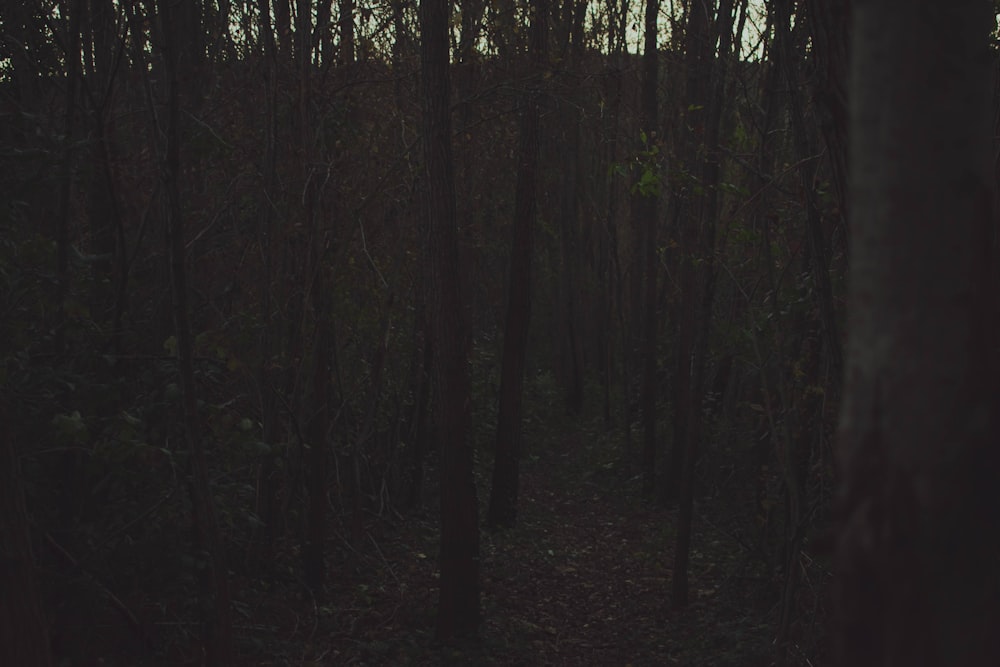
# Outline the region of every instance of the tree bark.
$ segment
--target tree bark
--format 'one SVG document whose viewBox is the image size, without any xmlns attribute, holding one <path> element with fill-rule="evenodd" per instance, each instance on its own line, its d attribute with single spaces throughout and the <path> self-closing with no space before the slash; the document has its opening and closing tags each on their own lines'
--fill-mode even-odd
<svg viewBox="0 0 1000 667">
<path fill-rule="evenodd" d="M 316 270 L 316 277 L 312 287 L 312 303 L 316 325 L 315 364 L 313 379 L 312 414 L 309 427 L 310 437 L 310 447 L 308 454 L 307 494 L 308 498 L 306 539 L 302 549 L 304 580 L 316 600 L 323 600 L 326 576 L 325 549 L 327 529 L 327 465 L 329 448 L 328 435 L 330 428 L 330 394 L 331 350 L 334 343 L 326 294 L 328 290 L 324 269 L 318 260 Z M 315 242 L 322 247 L 322 239 Z"/>
<path fill-rule="evenodd" d="M 672 582 L 673 606 L 678 609 L 688 603 L 688 563 L 693 523 L 693 505 L 695 464 L 699 455 L 704 425 L 705 368 L 711 331 L 714 288 L 715 230 L 718 223 L 719 141 L 726 82 L 726 68 L 731 54 L 734 0 L 720 0 L 714 25 L 703 25 L 708 39 L 695 39 L 698 65 L 695 70 L 704 80 L 690 90 L 696 91 L 689 103 L 699 107 L 704 99 L 704 121 L 694 135 L 698 145 L 704 145 L 706 157 L 699 166 L 701 191 L 695 194 L 692 214 L 697 226 L 691 239 L 691 247 L 699 261 L 697 266 L 691 266 L 688 287 L 690 291 L 682 297 L 687 302 L 684 317 L 691 317 L 692 322 L 681 324 L 690 330 L 687 342 L 690 358 L 689 367 L 677 369 L 687 384 L 684 403 L 676 405 L 676 412 L 685 414 L 682 466 L 679 488 L 679 507 L 675 554 L 674 576 Z M 704 12 L 713 11 L 715 2 L 704 5 Z M 719 45 L 718 57 L 714 54 L 716 41 Z"/>
<path fill-rule="evenodd" d="M 70 222 L 73 188 L 73 166 L 75 159 L 75 138 L 77 103 L 77 94 L 80 78 L 80 27 L 83 8 L 82 0 L 66 0 L 60 4 L 60 11 L 65 18 L 67 33 L 64 38 L 67 50 L 66 62 L 67 76 L 65 95 L 64 153 L 59 176 L 59 202 L 56 220 L 56 302 L 58 306 L 56 317 L 54 342 L 56 353 L 62 355 L 66 349 L 66 310 L 70 287 L 69 255 L 70 251 Z"/>
<path fill-rule="evenodd" d="M 504 336 L 497 435 L 491 493 L 487 522 L 491 528 L 514 526 L 517 516 L 524 366 L 527 348 L 531 297 L 531 267 L 533 251 L 533 230 L 536 215 L 540 112 L 540 93 L 534 89 L 525 95 L 525 106 L 521 120 L 518 170 L 515 197 L 515 210 L 512 230 L 508 304 Z M 530 46 L 536 83 L 541 80 L 545 45 L 548 6 L 546 0 L 532 0 Z"/>
<path fill-rule="evenodd" d="M 667 500 L 677 499 L 681 485 L 693 395 L 691 365 L 697 326 L 697 273 L 696 260 L 699 247 L 699 197 L 696 193 L 695 178 L 687 177 L 674 185 L 675 206 L 679 207 L 677 236 L 680 249 L 680 304 L 677 323 L 675 377 L 673 390 L 674 404 L 673 441 L 661 496 Z M 715 4 L 714 0 L 710 2 L 692 2 L 689 6 L 687 21 L 685 63 L 686 74 L 685 89 L 686 110 L 681 121 L 680 160 L 694 175 L 699 146 L 704 140 L 709 90 L 709 81 L 714 42 L 710 42 L 709 35 Z"/>
<path fill-rule="evenodd" d="M 560 335 L 553 338 L 554 353 L 559 360 L 557 375 L 564 391 L 566 414 L 573 416 L 579 416 L 583 410 L 584 394 L 584 362 L 585 330 L 582 320 L 581 239 L 580 210 L 582 106 L 578 102 L 578 88 L 573 80 L 578 74 L 583 58 L 581 27 L 576 19 L 582 3 L 578 0 L 564 0 L 551 4 L 551 25 L 552 50 L 568 65 L 562 77 L 565 86 L 555 115 L 558 129 L 554 144 L 559 152 L 562 168 L 558 170 L 558 219 L 560 260 L 558 290 Z"/>
<path fill-rule="evenodd" d="M 206 558 L 201 575 L 201 607 L 205 656 L 208 663 L 215 665 L 231 665 L 235 660 L 228 574 L 213 499 L 207 461 L 198 412 L 193 364 L 193 338 L 188 314 L 183 217 L 180 190 L 180 104 L 178 24 L 173 12 L 172 0 L 160 0 L 159 7 L 163 19 L 165 75 L 168 88 L 165 135 L 166 143 L 161 175 L 166 193 L 167 240 L 170 260 L 174 323 L 177 342 L 179 376 L 182 388 L 184 426 L 191 458 L 191 472 L 190 489 L 196 549 Z"/>
<path fill-rule="evenodd" d="M 822 336 L 831 368 L 832 385 L 828 390 L 832 400 L 841 394 L 839 385 L 842 366 L 841 338 L 838 332 L 839 328 L 834 311 L 833 293 L 829 273 L 830 257 L 824 235 L 814 179 L 815 167 L 810 158 L 818 152 L 807 127 L 801 96 L 796 92 L 800 87 L 797 80 L 797 64 L 800 59 L 793 51 L 791 28 L 790 24 L 792 0 L 779 0 L 773 3 L 777 9 L 775 29 L 776 46 L 779 50 L 783 76 L 789 90 L 788 107 L 793 133 L 796 152 L 801 163 L 799 169 L 801 186 L 805 197 L 807 217 L 805 245 L 807 249 L 812 279 L 815 286 L 817 308 L 820 316 Z"/>
<path fill-rule="evenodd" d="M 347 67 L 351 65 L 355 62 L 355 34 L 354 13 L 355 5 L 354 0 L 338 0 L 340 44 L 339 55 L 340 61 L 340 65 Z"/>
<path fill-rule="evenodd" d="M 28 521 L 21 483 L 21 475 L 10 422 L 10 408 L 0 403 L 0 421 L 4 426 L 0 431 L 0 565 L 0 624 L 0 664 L 28 667 L 49 667 L 52 662 L 47 623 L 41 606 L 35 581 L 35 567 Z"/>
<path fill-rule="evenodd" d="M 659 186 L 650 193 L 638 188 L 633 196 L 633 203 L 643 254 L 644 315 L 642 319 L 643 376 L 641 402 L 642 408 L 643 442 L 642 453 L 643 495 L 650 497 L 655 488 L 657 443 L 656 436 L 657 316 L 657 276 L 658 272 L 657 239 Z M 641 130 L 649 141 L 643 150 L 650 151 L 659 145 L 657 138 L 658 106 L 657 92 L 659 75 L 659 54 L 657 45 L 659 0 L 646 0 L 644 23 L 644 52 L 642 60 L 642 84 L 640 118 Z M 645 169 L 658 169 L 660 165 L 645 165 Z M 659 159 L 658 153 L 652 159 Z"/>
<path fill-rule="evenodd" d="M 467 364 L 469 343 L 460 289 L 456 208 L 451 140 L 449 54 L 449 28 L 450 2 L 446 0 L 422 0 L 420 6 L 422 89 L 424 104 L 424 154 L 426 175 L 431 274 L 430 314 L 434 344 L 435 403 L 442 444 L 441 465 L 441 525 L 440 592 L 436 636 L 443 641 L 477 635 L 480 622 L 478 505 L 473 474 L 473 455 L 469 435 L 471 413 L 470 386 Z"/>
<path fill-rule="evenodd" d="M 849 48 L 850 0 L 808 0 L 807 7 L 813 58 L 816 66 L 817 78 L 815 101 L 819 111 L 820 123 L 829 156 L 835 192 L 837 196 L 840 236 L 845 242 L 849 236 L 847 226 L 848 217 L 847 179 L 848 121 L 847 81 L 849 61 Z"/>
<path fill-rule="evenodd" d="M 280 246 L 274 242 L 274 215 L 272 206 L 263 205 L 260 210 L 258 235 L 262 258 L 262 288 L 258 316 L 261 323 L 258 372 L 260 391 L 260 409 L 263 441 L 274 448 L 265 455 L 258 468 L 255 512 L 264 525 L 260 528 L 259 563 L 267 572 L 274 564 L 274 546 L 282 531 L 278 499 L 279 456 L 277 444 L 280 440 L 281 421 L 277 387 L 281 385 L 283 373 L 274 368 L 274 352 L 281 344 L 275 304 L 274 256 Z M 277 48 L 270 18 L 270 0 L 257 0 L 258 14 L 258 31 L 264 62 L 264 88 L 263 117 L 262 176 L 265 199 L 274 196 L 278 183 L 277 101 L 278 97 Z"/>
<path fill-rule="evenodd" d="M 837 505 L 838 531 L 835 565 L 835 653 L 838 666 L 901 665 L 984 667 L 1000 664 L 1000 585 L 995 562 L 1000 549 L 1000 498 L 995 487 L 999 461 L 996 293 L 991 280 L 994 229 L 991 142 L 991 56 L 988 41 L 993 19 L 992 3 L 982 0 L 941 3 L 868 0 L 854 3 L 853 85 L 851 91 L 851 195 L 853 216 L 848 359 L 838 447 L 841 482 Z"/>
</svg>

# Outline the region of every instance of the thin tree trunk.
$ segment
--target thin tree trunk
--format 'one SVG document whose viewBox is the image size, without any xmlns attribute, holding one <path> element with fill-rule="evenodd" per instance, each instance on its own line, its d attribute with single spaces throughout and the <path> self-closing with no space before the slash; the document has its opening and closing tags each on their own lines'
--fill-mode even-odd
<svg viewBox="0 0 1000 667">
<path fill-rule="evenodd" d="M 127 280 L 125 250 L 124 245 L 116 241 L 124 239 L 124 231 L 119 209 L 112 170 L 114 148 L 112 119 L 107 111 L 111 104 L 111 85 L 116 69 L 116 38 L 114 20 L 114 5 L 108 0 L 97 0 L 91 4 L 91 17 L 84 32 L 88 37 L 83 44 L 93 44 L 92 64 L 87 72 L 86 98 L 89 102 L 90 122 L 91 129 L 89 159 L 92 165 L 87 186 L 88 191 L 87 212 L 91 237 L 92 271 L 92 299 L 91 312 L 96 321 L 105 324 L 112 312 L 112 344 L 120 352 L 121 321 L 126 305 L 114 297 L 125 291 L 116 289 Z M 123 275 L 113 275 L 117 267 Z"/>
<path fill-rule="evenodd" d="M 67 53 L 66 57 L 67 77 L 65 91 L 64 153 L 59 176 L 59 202 L 56 223 L 56 282 L 58 310 L 56 316 L 54 341 L 57 354 L 62 354 L 66 348 L 66 304 L 70 289 L 69 250 L 70 244 L 69 229 L 73 179 L 74 149 L 78 90 L 80 79 L 80 26 L 83 7 L 82 0 L 65 0 L 59 7 L 65 19 L 68 32 L 66 36 Z"/>
<path fill-rule="evenodd" d="M 487 522 L 492 528 L 513 526 L 517 517 L 524 367 L 527 347 L 530 310 L 531 267 L 533 251 L 533 228 L 535 223 L 540 114 L 540 92 L 534 90 L 527 93 L 521 123 L 519 157 L 512 230 L 508 304 L 504 337 L 497 436 L 491 493 Z M 532 0 L 530 47 L 537 86 L 543 72 L 548 7 L 546 0 Z"/>
<path fill-rule="evenodd" d="M 275 31 L 277 35 L 277 48 L 279 60 L 283 63 L 289 62 L 291 58 L 291 38 L 292 40 L 290 0 L 272 0 L 274 7 L 275 27 Z"/>
<path fill-rule="evenodd" d="M 327 287 L 322 259 L 318 259 L 315 264 L 316 277 L 312 287 L 312 306 L 316 324 L 315 367 L 313 372 L 312 413 L 309 426 L 310 438 L 308 455 L 307 492 L 307 523 L 306 538 L 302 552 L 305 583 L 317 600 L 323 600 L 326 575 L 325 552 L 327 513 L 327 474 L 330 392 L 331 350 L 334 343 L 331 331 L 329 308 L 326 297 Z M 315 242 L 322 247 L 322 240 Z"/>
<path fill-rule="evenodd" d="M 618 333 L 622 340 L 626 340 L 621 305 L 621 272 L 618 257 L 618 241 L 619 179 L 612 169 L 618 159 L 619 125 L 622 92 L 621 77 L 621 44 L 614 31 L 614 24 L 609 24 L 608 33 L 609 54 L 605 74 L 609 102 L 603 122 L 604 145 L 606 152 L 599 168 L 606 173 L 605 179 L 607 195 L 603 234 L 599 240 L 600 256 L 599 269 L 603 278 L 602 309 L 599 315 L 602 319 L 603 345 L 601 360 L 604 367 L 604 420 L 606 428 L 611 429 L 613 425 L 612 389 L 615 377 L 615 320 L 619 322 Z M 627 460 L 630 434 L 628 394 L 623 390 L 623 419 L 625 423 L 625 446 L 623 460 Z M 612 0 L 606 10 L 610 17 L 617 2 Z M 626 360 L 623 355 L 622 363 L 624 368 Z M 623 388 L 625 374 L 623 369 Z"/>
<path fill-rule="evenodd" d="M 673 390 L 674 404 L 673 439 L 670 458 L 661 495 L 666 500 L 677 499 L 682 479 L 693 395 L 691 365 L 697 326 L 697 272 L 696 261 L 699 250 L 699 234 L 700 198 L 696 193 L 695 183 L 679 182 L 674 189 L 676 212 L 679 223 L 677 233 L 679 246 L 680 304 L 677 323 L 675 377 Z M 682 118 L 681 159 L 695 175 L 699 144 L 704 140 L 709 90 L 709 75 L 714 42 L 709 41 L 710 21 L 716 3 L 712 2 L 691 2 L 687 19 L 685 100 L 687 109 Z"/>
<path fill-rule="evenodd" d="M 834 316 L 832 289 L 829 277 L 829 257 L 824 239 L 813 177 L 815 167 L 810 159 L 815 153 L 805 120 L 799 84 L 796 80 L 798 56 L 793 50 L 791 28 L 792 0 L 775 0 L 772 5 L 775 46 L 777 58 L 775 62 L 789 92 L 787 96 L 795 146 L 798 158 L 803 161 L 799 169 L 800 181 L 806 201 L 806 245 L 814 283 L 824 345 L 831 364 L 830 381 L 826 383 L 826 391 L 831 400 L 840 395 L 841 353 L 839 327 Z M 788 412 L 781 428 L 771 430 L 777 446 L 777 456 L 785 485 L 786 517 L 784 548 L 784 579 L 779 622 L 776 635 L 780 664 L 788 664 L 788 641 L 794 614 L 795 599 L 799 582 L 798 560 L 801 542 L 799 527 L 802 523 L 806 498 L 803 466 L 796 465 L 809 439 L 793 437 L 793 432 L 800 431 L 821 435 L 826 425 L 820 420 L 799 423 L 796 428 L 789 424 L 797 413 L 791 406 L 801 401 L 792 397 L 782 376 L 777 382 L 782 411 Z M 779 317 L 778 290 L 772 284 L 774 314 Z M 800 331 L 804 328 L 804 322 L 793 329 Z M 779 422 L 772 417 L 773 426 Z"/>
<path fill-rule="evenodd" d="M 179 154 L 180 97 L 178 63 L 177 25 L 173 13 L 172 0 L 161 0 L 159 8 L 163 19 L 165 72 L 168 88 L 168 103 L 165 133 L 166 143 L 162 174 L 166 196 L 167 231 L 179 373 L 183 396 L 184 425 L 191 458 L 191 473 L 190 488 L 196 550 L 207 558 L 201 574 L 201 610 L 204 627 L 204 647 L 207 663 L 214 665 L 231 665 L 235 659 L 228 576 L 210 483 L 207 459 L 198 414 L 193 362 L 193 339 L 188 315 L 184 231 L 179 178 L 181 173 Z"/>
<path fill-rule="evenodd" d="M 274 264 L 273 257 L 277 244 L 273 244 L 273 210 L 267 199 L 274 196 L 277 185 L 277 53 L 268 0 L 258 0 L 259 23 L 258 28 L 264 59 L 263 168 L 264 196 L 260 210 L 259 240 L 263 265 L 262 294 L 259 317 L 262 324 L 260 341 L 259 392 L 263 441 L 272 449 L 266 453 L 258 468 L 255 510 L 263 525 L 260 549 L 260 564 L 268 571 L 274 563 L 274 545 L 282 530 L 277 498 L 279 454 L 276 449 L 281 430 L 277 389 L 281 384 L 280 374 L 274 371 L 272 356 L 280 346 L 274 301 Z"/>
<path fill-rule="evenodd" d="M 820 126 L 823 132 L 831 166 L 834 188 L 837 196 L 840 237 L 846 248 L 849 237 L 848 223 L 849 204 L 847 194 L 848 111 L 847 88 L 849 53 L 850 0 L 808 0 L 807 7 L 813 58 L 816 64 L 817 84 L 816 102 L 820 113 Z"/>
<path fill-rule="evenodd" d="M 659 186 L 647 193 L 639 187 L 632 198 L 643 250 L 644 304 L 642 347 L 643 364 L 642 405 L 643 443 L 642 453 L 643 495 L 650 498 L 655 488 L 657 443 L 656 437 L 657 317 L 657 276 L 658 272 L 657 241 Z M 659 145 L 656 131 L 658 120 L 658 102 L 657 93 L 659 74 L 659 54 L 657 45 L 659 0 L 646 0 L 644 27 L 644 52 L 642 62 L 641 128 L 649 143 L 642 150 L 650 151 Z M 658 165 L 645 165 L 645 169 L 658 169 Z"/>
<path fill-rule="evenodd" d="M 558 112 L 560 131 L 556 144 L 560 151 L 560 158 L 563 168 L 559 170 L 559 221 L 561 260 L 559 286 L 561 337 L 553 339 L 560 361 L 560 377 L 563 387 L 567 414 L 577 416 L 582 412 L 584 396 L 584 331 L 581 314 L 580 190 L 581 172 L 580 158 L 581 112 L 572 88 L 564 93 L 566 100 Z M 575 67 L 582 62 L 582 26 L 578 25 L 577 16 L 580 0 L 564 0 L 561 6 L 558 2 L 553 7 L 553 49 L 562 54 L 565 61 Z"/>
<path fill-rule="evenodd" d="M 317 204 L 320 194 L 313 172 L 315 160 L 312 119 L 312 57 L 311 0 L 298 0 L 295 36 L 299 100 L 298 107 L 299 155 L 302 189 L 302 225 L 307 234 L 309 261 L 305 275 L 315 332 L 314 363 L 311 400 L 306 401 L 309 411 L 308 426 L 309 448 L 305 455 L 306 468 L 306 529 L 302 552 L 305 583 L 316 599 L 323 600 L 326 575 L 325 553 L 327 513 L 327 474 L 330 392 L 331 354 L 333 342 L 327 271 L 324 260 L 328 243 L 327 234 L 318 227 Z"/>
<path fill-rule="evenodd" d="M 779 0 L 775 5 L 781 12 L 777 15 L 776 30 L 776 45 L 779 50 L 784 79 L 791 93 L 788 97 L 795 149 L 802 164 L 799 169 L 801 186 L 806 199 L 807 222 L 806 229 L 806 245 L 809 255 L 811 273 L 815 286 L 816 300 L 822 326 L 821 330 L 825 348 L 831 365 L 831 385 L 827 391 L 834 400 L 839 395 L 842 364 L 841 342 L 834 310 L 832 287 L 829 275 L 830 262 L 813 178 L 815 166 L 809 158 L 816 154 L 806 123 L 801 96 L 795 92 L 800 88 L 796 79 L 796 64 L 798 60 L 792 50 L 790 21 L 791 15 L 791 0 Z"/>
<path fill-rule="evenodd" d="M 422 503 L 424 468 L 424 459 L 429 438 L 428 431 L 433 351 L 427 318 L 425 300 L 419 296 L 421 303 L 417 308 L 415 327 L 416 357 L 414 363 L 416 370 L 413 384 L 416 395 L 414 403 L 409 445 L 410 449 L 409 464 L 410 471 L 406 502 L 406 506 L 412 509 L 419 509 Z M 421 280 L 421 290 L 425 286 Z"/>
<path fill-rule="evenodd" d="M 699 106 L 699 98 L 705 101 L 704 123 L 695 134 L 708 150 L 705 160 L 700 166 L 700 193 L 695 196 L 696 205 L 693 211 L 696 221 L 692 244 L 700 261 L 698 266 L 691 266 L 690 301 L 686 315 L 694 319 L 689 325 L 693 334 L 690 344 L 690 367 L 679 371 L 687 376 L 686 403 L 677 406 L 677 412 L 684 411 L 686 418 L 683 446 L 683 466 L 680 478 L 679 497 L 680 502 L 675 550 L 674 576 L 672 582 L 673 606 L 678 609 L 688 603 L 688 560 L 692 532 L 695 465 L 699 454 L 704 427 L 703 412 L 706 361 L 711 330 L 715 278 L 714 274 L 715 232 L 718 221 L 718 184 L 720 172 L 719 140 L 726 80 L 726 64 L 731 57 L 733 14 L 733 0 L 720 0 L 714 26 L 703 25 L 707 39 L 695 39 L 698 63 L 697 70 L 704 79 L 698 94 L 689 103 Z M 702 7 L 707 12 L 715 8 L 713 2 Z M 720 46 L 717 58 L 714 46 L 717 41 Z"/>
<path fill-rule="evenodd" d="M 435 350 L 435 401 L 442 444 L 441 473 L 441 525 L 440 592 L 437 623 L 437 637 L 444 641 L 477 635 L 480 622 L 478 503 L 473 474 L 473 453 L 469 437 L 471 412 L 470 383 L 467 366 L 469 342 L 460 290 L 456 209 L 451 141 L 449 54 L 450 1 L 445 0 L 422 0 L 420 7 L 422 86 L 424 106 L 424 157 L 426 166 L 431 278 L 430 312 Z"/>
<path fill-rule="evenodd" d="M 35 578 L 35 564 L 31 546 L 29 523 L 22 490 L 20 468 L 14 443 L 13 431 L 10 427 L 10 407 L 0 402 L 0 421 L 4 426 L 0 431 L 0 560 L 3 564 L 0 573 L 0 664 L 24 667 L 49 667 L 52 662 L 47 623 L 40 601 Z"/>
<path fill-rule="evenodd" d="M 355 62 L 355 45 L 354 0 L 338 0 L 340 42 L 339 53 L 340 65 L 348 67 Z"/>
<path fill-rule="evenodd" d="M 56 302 L 53 341 L 56 355 L 63 356 L 67 351 L 68 346 L 67 335 L 68 322 L 67 313 L 72 278 L 69 261 L 71 212 L 74 188 L 74 173 L 78 94 L 81 76 L 80 67 L 81 40 L 80 33 L 81 15 L 83 11 L 82 0 L 67 0 L 59 7 L 66 17 L 67 34 L 64 41 L 67 45 L 65 98 L 63 155 L 59 171 L 58 205 L 55 222 L 56 260 Z M 58 453 L 61 481 L 59 492 L 59 509 L 63 523 L 69 527 L 76 522 L 82 488 L 80 475 L 81 455 L 79 451 L 68 450 Z"/>
<path fill-rule="evenodd" d="M 316 25 L 315 29 L 316 35 L 314 42 L 316 46 L 316 52 L 313 58 L 314 65 L 322 67 L 324 71 L 335 62 L 333 55 L 333 40 L 332 36 L 333 28 L 331 20 L 331 10 L 332 0 L 318 0 L 316 4 Z"/>
</svg>

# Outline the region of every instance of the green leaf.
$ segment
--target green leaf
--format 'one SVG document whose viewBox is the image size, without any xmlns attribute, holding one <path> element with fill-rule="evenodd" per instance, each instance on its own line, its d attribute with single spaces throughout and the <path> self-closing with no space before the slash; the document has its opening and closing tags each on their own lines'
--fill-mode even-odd
<svg viewBox="0 0 1000 667">
<path fill-rule="evenodd" d="M 58 414 L 53 417 L 50 423 L 54 437 L 57 443 L 63 446 L 79 446 L 85 444 L 89 437 L 88 429 L 81 416 L 80 411 L 73 411 L 72 413 L 66 414 Z"/>
<path fill-rule="evenodd" d="M 177 355 L 178 345 L 177 341 L 176 336 L 171 336 L 165 340 L 163 344 L 163 347 L 170 355 L 175 356 Z"/>
</svg>

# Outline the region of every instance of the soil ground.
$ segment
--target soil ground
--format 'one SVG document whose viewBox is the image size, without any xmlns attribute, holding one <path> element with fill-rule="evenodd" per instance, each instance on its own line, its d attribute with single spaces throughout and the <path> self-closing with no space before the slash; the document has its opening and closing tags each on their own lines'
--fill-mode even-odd
<svg viewBox="0 0 1000 667">
<path fill-rule="evenodd" d="M 713 525 L 705 507 L 697 507 L 690 569 L 692 603 L 684 610 L 672 611 L 669 598 L 676 512 L 641 500 L 638 478 L 630 477 L 600 435 L 572 426 L 532 444 L 522 466 L 519 522 L 512 530 L 482 533 L 482 595 L 484 622 L 480 640 L 472 645 L 441 647 L 433 639 L 436 584 L 437 512 L 432 502 L 421 515 L 374 521 L 352 545 L 344 548 L 342 562 L 332 567 L 329 603 L 321 606 L 302 596 L 298 585 L 247 596 L 246 620 L 269 619 L 265 624 L 238 628 L 242 653 L 252 665 L 661 665 L 754 667 L 773 664 L 774 605 L 741 596 L 738 542 Z"/>
</svg>

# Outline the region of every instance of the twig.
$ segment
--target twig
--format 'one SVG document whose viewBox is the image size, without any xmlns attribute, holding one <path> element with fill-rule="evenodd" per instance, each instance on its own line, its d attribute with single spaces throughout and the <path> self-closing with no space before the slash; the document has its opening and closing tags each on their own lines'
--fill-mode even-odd
<svg viewBox="0 0 1000 667">
<path fill-rule="evenodd" d="M 44 539 L 57 555 L 71 567 L 74 571 L 78 571 L 86 575 L 99 589 L 112 605 L 122 616 L 144 646 L 150 647 L 151 641 L 149 637 L 138 620 L 124 602 L 120 599 L 92 573 L 85 569 L 77 559 L 55 540 L 49 532 L 44 532 Z"/>
</svg>

